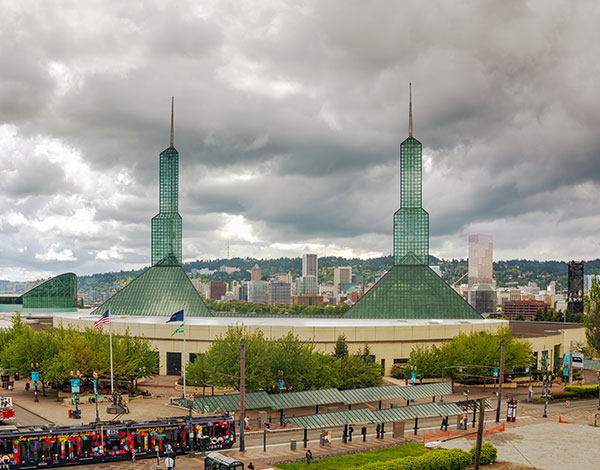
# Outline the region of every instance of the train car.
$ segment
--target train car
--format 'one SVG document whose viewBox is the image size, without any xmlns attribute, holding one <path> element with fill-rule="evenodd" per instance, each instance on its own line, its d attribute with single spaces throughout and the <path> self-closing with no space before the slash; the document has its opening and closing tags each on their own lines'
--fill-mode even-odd
<svg viewBox="0 0 600 470">
<path fill-rule="evenodd" d="M 34 428 L 0 431 L 0 467 L 14 469 L 26 469 L 128 460 L 149 457 L 163 456 L 168 453 L 185 454 L 192 449 L 200 451 L 231 448 L 235 441 L 235 428 L 232 416 L 210 416 L 209 417 L 193 418 L 191 424 L 188 418 L 171 418 L 159 421 L 137 422 L 130 421 L 122 422 L 91 423 L 87 426 L 51 428 L 50 429 Z"/>
<path fill-rule="evenodd" d="M 0 397 L 0 421 L 5 421 L 15 419 L 15 412 L 13 407 L 12 398 L 10 397 Z"/>
</svg>

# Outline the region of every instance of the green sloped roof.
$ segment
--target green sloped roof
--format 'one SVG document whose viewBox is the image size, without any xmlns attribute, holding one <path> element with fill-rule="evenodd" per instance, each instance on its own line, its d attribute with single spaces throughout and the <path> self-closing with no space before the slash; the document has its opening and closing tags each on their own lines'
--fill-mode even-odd
<svg viewBox="0 0 600 470">
<path fill-rule="evenodd" d="M 391 385 L 387 386 L 379 386 L 356 389 L 342 390 L 340 392 L 344 400 L 343 403 L 347 405 L 361 403 L 375 402 L 381 400 L 386 400 L 402 398 L 406 398 L 406 394 L 403 390 L 403 388 L 395 385 Z"/>
<path fill-rule="evenodd" d="M 235 411 L 240 410 L 240 394 L 219 395 L 195 398 L 192 405 L 194 409 L 204 414 L 209 413 Z M 264 409 L 266 408 L 276 409 L 269 395 L 264 391 L 247 393 L 245 397 L 245 409 Z M 187 406 L 187 400 L 180 399 L 175 401 L 182 406 Z"/>
<path fill-rule="evenodd" d="M 313 390 L 275 394 L 271 395 L 270 397 L 274 404 L 276 409 L 300 408 L 301 407 L 340 403 L 343 403 L 343 397 L 339 390 L 335 388 L 330 388 L 332 389 Z"/>
<path fill-rule="evenodd" d="M 153 266 L 132 281 L 124 288 L 114 295 L 102 305 L 93 311 L 92 314 L 100 314 L 110 308 L 112 315 L 163 316 L 170 316 L 174 313 L 183 309 L 186 316 L 204 317 L 211 316 L 201 297 L 194 287 L 181 266 Z"/>
<path fill-rule="evenodd" d="M 452 386 L 451 382 L 438 382 L 434 383 L 429 383 L 405 387 L 400 387 L 405 399 L 417 400 L 418 399 L 452 394 Z"/>
<path fill-rule="evenodd" d="M 387 318 L 410 319 L 478 319 L 482 318 L 465 300 L 428 266 L 420 264 L 405 265 L 394 265 L 387 274 L 380 279 L 354 306 L 343 315 L 344 318 Z"/>
<path fill-rule="evenodd" d="M 416 418 L 420 418 L 440 416 L 445 416 L 445 410 L 440 409 L 438 405 L 434 403 L 425 403 L 427 404 L 414 405 L 372 411 L 378 422 L 398 422 Z"/>
<path fill-rule="evenodd" d="M 459 416 L 465 413 L 464 412 L 456 403 L 446 403 L 444 404 L 439 404 L 438 406 L 442 412 L 442 416 Z"/>
<path fill-rule="evenodd" d="M 330 427 L 342 426 L 346 424 L 360 424 L 373 423 L 377 422 L 373 411 L 365 408 L 363 409 L 349 410 L 340 412 L 328 413 L 286 418 L 285 421 L 296 425 L 305 429 L 318 429 Z"/>
</svg>

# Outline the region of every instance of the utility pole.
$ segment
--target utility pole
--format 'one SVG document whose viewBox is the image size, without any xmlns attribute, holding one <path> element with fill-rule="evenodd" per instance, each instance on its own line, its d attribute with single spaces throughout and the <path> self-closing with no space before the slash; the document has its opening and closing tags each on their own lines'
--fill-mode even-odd
<svg viewBox="0 0 600 470">
<path fill-rule="evenodd" d="M 569 385 L 571 386 L 573 383 L 573 355 L 574 351 L 573 342 L 571 339 L 570 344 L 570 351 L 568 369 L 569 367 L 568 373 L 569 371 Z"/>
<path fill-rule="evenodd" d="M 240 451 L 243 452 L 245 451 L 245 442 L 244 438 L 245 428 L 245 340 L 242 338 L 240 348 L 240 413 Z"/>
<path fill-rule="evenodd" d="M 504 367 L 505 345 L 504 339 L 501 343 L 500 362 L 499 372 L 498 391 L 498 401 L 496 413 L 496 422 L 500 422 L 500 413 L 502 397 L 502 387 L 504 379 Z"/>
<path fill-rule="evenodd" d="M 479 404 L 480 410 L 478 426 L 477 434 L 476 447 L 474 462 L 474 470 L 479 470 L 480 466 L 480 462 L 481 450 L 483 438 L 484 421 L 485 405 L 485 398 L 481 398 Z"/>
</svg>

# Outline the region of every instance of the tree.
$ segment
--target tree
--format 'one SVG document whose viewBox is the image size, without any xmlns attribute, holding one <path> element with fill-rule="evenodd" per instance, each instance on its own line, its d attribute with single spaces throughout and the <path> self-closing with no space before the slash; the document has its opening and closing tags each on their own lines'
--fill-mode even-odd
<svg viewBox="0 0 600 470">
<path fill-rule="evenodd" d="M 334 352 L 333 354 L 336 358 L 341 359 L 348 357 L 348 348 L 345 335 L 341 334 L 343 335 L 338 336 L 338 338 L 336 342 Z"/>
<path fill-rule="evenodd" d="M 587 342 L 590 347 L 594 350 L 596 357 L 600 357 L 600 285 L 595 278 L 593 279 L 589 294 L 585 299 L 585 304 L 586 314 L 584 318 L 584 323 Z"/>
</svg>

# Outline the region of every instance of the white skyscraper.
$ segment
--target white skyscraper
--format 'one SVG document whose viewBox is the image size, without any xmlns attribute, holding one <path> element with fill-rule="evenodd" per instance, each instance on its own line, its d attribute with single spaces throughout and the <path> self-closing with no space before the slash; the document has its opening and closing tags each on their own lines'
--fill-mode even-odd
<svg viewBox="0 0 600 470">
<path fill-rule="evenodd" d="M 304 254 L 302 260 L 302 276 L 314 276 L 318 283 L 318 262 L 316 254 Z"/>
<path fill-rule="evenodd" d="M 488 284 L 492 284 L 493 280 L 493 238 L 489 235 L 475 234 L 477 235 L 470 235 L 468 239 L 469 243 L 468 270 L 468 286 L 470 287 L 474 284 L 479 283 Z"/>
</svg>

